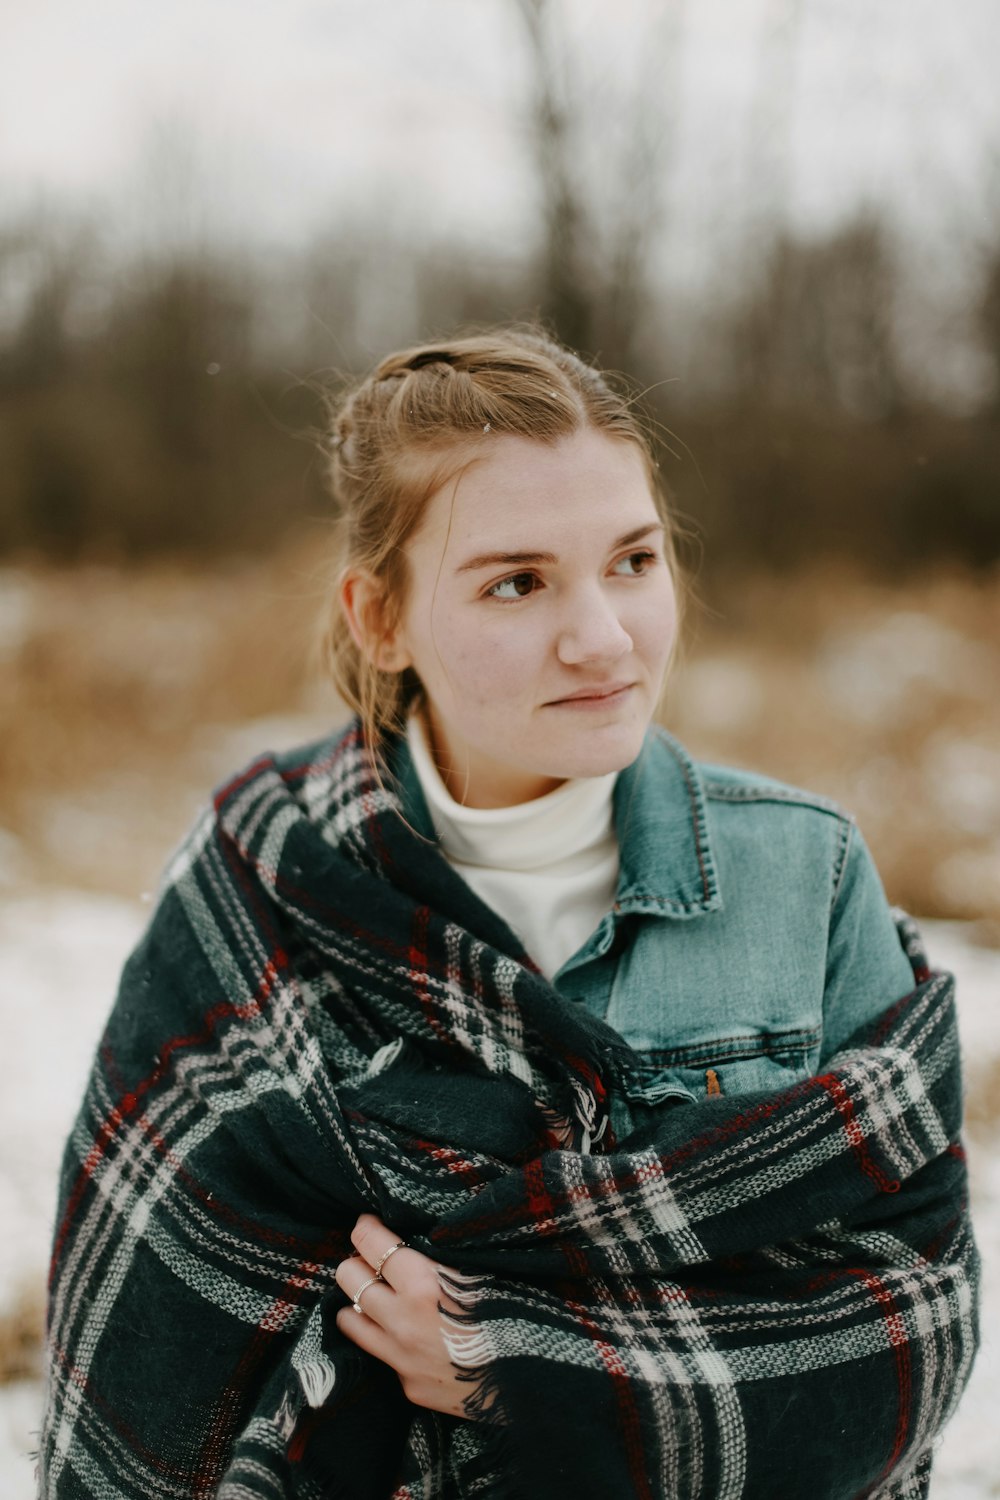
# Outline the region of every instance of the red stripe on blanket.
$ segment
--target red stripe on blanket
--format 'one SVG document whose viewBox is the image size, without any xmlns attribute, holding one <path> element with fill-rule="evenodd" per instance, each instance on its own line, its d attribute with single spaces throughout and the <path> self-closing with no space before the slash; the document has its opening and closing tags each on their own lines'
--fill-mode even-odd
<svg viewBox="0 0 1000 1500">
<path fill-rule="evenodd" d="M 264 770 L 269 767 L 273 767 L 273 758 L 267 754 L 260 757 L 216 792 L 213 799 L 213 804 L 217 813 L 221 812 L 223 806 L 235 792 L 254 779 Z"/>
<path fill-rule="evenodd" d="M 57 1231 L 49 1269 L 49 1286 L 60 1257 L 70 1225 L 89 1182 L 122 1124 L 136 1112 L 143 1097 L 161 1081 L 176 1052 L 205 1044 L 212 1038 L 219 1021 L 232 1017 L 244 1020 L 258 1016 L 272 989 L 280 968 L 288 965 L 287 955 L 280 949 L 266 962 L 256 994 L 250 1002 L 241 1005 L 228 1001 L 220 1002 L 206 1013 L 202 1031 L 169 1039 L 158 1054 L 156 1067 L 131 1091 L 124 1095 L 103 1122 L 83 1163 L 73 1188 L 68 1197 L 66 1209 Z"/>
<path fill-rule="evenodd" d="M 841 1117 L 847 1139 L 861 1171 L 873 1181 L 880 1190 L 889 1193 L 899 1192 L 900 1187 L 899 1181 L 888 1177 L 870 1156 L 864 1133 L 856 1115 L 854 1103 L 840 1079 L 831 1074 L 819 1075 L 818 1081 L 827 1093 Z"/>
<path fill-rule="evenodd" d="M 483 1186 L 484 1180 L 478 1169 L 466 1158 L 452 1148 L 444 1146 L 440 1143 L 418 1138 L 411 1138 L 408 1144 L 423 1152 L 432 1159 L 443 1164 L 449 1172 L 457 1176 L 472 1190 Z"/>
<path fill-rule="evenodd" d="M 320 1247 L 328 1243 L 328 1236 L 320 1241 L 312 1241 L 266 1225 L 242 1212 L 207 1189 L 173 1152 L 166 1138 L 154 1125 L 146 1113 L 140 1113 L 136 1122 L 162 1158 L 170 1164 L 176 1180 L 185 1186 L 193 1199 L 200 1203 L 206 1214 L 260 1244 L 281 1247 L 296 1254 L 322 1258 Z M 344 1229 L 336 1252 L 338 1259 L 351 1253 L 348 1229 Z M 307 1260 L 302 1263 L 313 1270 L 317 1276 L 322 1276 L 324 1266 Z M 324 1280 L 329 1281 L 333 1278 L 328 1276 Z"/>
<path fill-rule="evenodd" d="M 536 1158 L 525 1167 L 523 1175 L 525 1189 L 526 1205 L 536 1228 L 551 1231 L 555 1223 L 556 1212 L 554 1203 L 545 1182 L 545 1175 L 541 1158 Z"/>
<path fill-rule="evenodd" d="M 288 785 L 307 774 L 316 775 L 327 771 L 344 752 L 356 748 L 363 741 L 360 726 L 353 726 L 336 742 L 330 751 L 322 760 L 302 762 L 281 772 L 282 779 Z"/>
<path fill-rule="evenodd" d="M 912 1357 L 909 1338 L 903 1321 L 891 1293 L 882 1280 L 871 1272 L 860 1269 L 849 1268 L 848 1273 L 858 1277 L 882 1310 L 887 1335 L 895 1356 L 898 1404 L 892 1451 L 879 1476 L 864 1493 L 868 1495 L 875 1494 L 897 1463 L 904 1449 L 909 1430 L 912 1399 Z"/>
<path fill-rule="evenodd" d="M 544 1158 L 537 1157 L 523 1168 L 526 1208 L 536 1229 L 550 1235 L 557 1226 L 555 1202 L 546 1184 Z M 569 1243 L 561 1236 L 557 1246 L 567 1263 L 571 1276 L 587 1275 L 587 1261 L 583 1247 Z M 577 1194 L 564 1195 L 560 1196 L 562 1205 L 572 1203 Z"/>
<path fill-rule="evenodd" d="M 640 1416 L 629 1376 L 619 1350 L 607 1342 L 581 1305 L 573 1301 L 567 1301 L 567 1307 L 576 1317 L 580 1325 L 590 1336 L 612 1385 L 619 1423 L 632 1482 L 631 1493 L 643 1500 L 654 1500 L 646 1468 Z"/>
<path fill-rule="evenodd" d="M 66 1380 L 82 1393 L 126 1447 L 132 1457 L 147 1465 L 152 1472 L 174 1483 L 175 1488 L 179 1486 L 182 1492 L 190 1487 L 190 1471 L 154 1452 L 144 1441 L 134 1426 L 123 1418 L 116 1407 L 112 1406 L 90 1378 L 84 1375 L 78 1366 L 69 1361 L 65 1350 L 60 1346 L 50 1342 L 51 1357 L 65 1373 Z"/>
<path fill-rule="evenodd" d="M 207 1500 L 216 1494 L 220 1479 L 225 1470 L 239 1425 L 245 1421 L 245 1398 L 256 1370 L 270 1350 L 274 1337 L 283 1333 L 297 1313 L 304 1291 L 310 1283 L 302 1274 L 304 1263 L 286 1278 L 281 1294 L 274 1297 L 258 1321 L 257 1328 L 214 1407 L 212 1424 L 200 1449 L 193 1481 L 193 1494 Z M 338 1236 L 332 1236 L 324 1249 L 331 1254 Z"/>
<path fill-rule="evenodd" d="M 501 1229 L 509 1230 L 512 1225 L 531 1224 L 535 1231 L 547 1238 L 554 1237 L 561 1228 L 560 1218 L 568 1208 L 578 1214 L 582 1204 L 598 1204 L 602 1199 L 630 1193 L 656 1176 L 665 1175 L 662 1160 L 642 1161 L 637 1169 L 606 1176 L 591 1183 L 568 1182 L 554 1190 L 546 1182 L 546 1155 L 541 1155 L 525 1163 L 521 1169 L 524 1198 L 523 1206 L 513 1208 L 507 1199 L 496 1211 L 464 1216 L 455 1222 L 440 1222 L 431 1232 L 431 1238 L 437 1247 L 461 1242 L 469 1235 L 487 1238 Z M 588 1274 L 588 1259 L 583 1247 L 570 1245 L 560 1233 L 556 1246 L 577 1274 Z"/>
<path fill-rule="evenodd" d="M 428 945 L 427 940 L 430 918 L 430 909 L 426 906 L 417 906 L 414 911 L 408 955 L 408 977 L 415 990 L 427 1024 L 439 1041 L 453 1047 L 457 1045 L 456 1039 L 442 1022 L 436 1012 L 435 1004 L 431 998 L 428 983 Z"/>
<path fill-rule="evenodd" d="M 598 1108 L 604 1105 L 607 1098 L 607 1089 L 602 1077 L 586 1059 L 567 1052 L 566 1057 L 567 1062 L 577 1075 L 586 1085 L 594 1096 Z"/>
</svg>

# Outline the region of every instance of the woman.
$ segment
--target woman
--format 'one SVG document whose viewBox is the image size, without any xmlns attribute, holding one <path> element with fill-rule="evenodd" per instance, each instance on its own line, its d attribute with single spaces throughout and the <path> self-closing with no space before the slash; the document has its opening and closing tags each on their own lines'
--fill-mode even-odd
<svg viewBox="0 0 1000 1500">
<path fill-rule="evenodd" d="M 652 722 L 678 628 L 678 577 L 654 461 L 628 403 L 593 369 L 534 330 L 510 329 L 392 354 L 343 403 L 334 419 L 333 479 L 341 514 L 339 605 L 328 638 L 335 679 L 359 715 L 343 734 L 292 755 L 262 757 L 222 789 L 169 870 L 157 912 L 127 969 L 66 1160 L 53 1263 L 43 1495 L 439 1497 L 464 1495 L 837 1496 L 926 1494 L 932 1441 L 961 1392 L 975 1351 L 977 1263 L 966 1217 L 955 1030 L 948 977 L 929 975 L 911 929 L 896 927 L 860 835 L 834 805 L 762 777 L 698 765 Z"/>
</svg>

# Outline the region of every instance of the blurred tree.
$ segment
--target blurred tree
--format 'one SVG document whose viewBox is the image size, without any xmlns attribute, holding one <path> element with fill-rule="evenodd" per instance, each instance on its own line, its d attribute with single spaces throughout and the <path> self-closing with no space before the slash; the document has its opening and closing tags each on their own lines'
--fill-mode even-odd
<svg viewBox="0 0 1000 1500">
<path fill-rule="evenodd" d="M 989 404 L 990 414 L 1000 418 L 1000 243 L 985 256 L 982 277 L 982 287 L 978 309 L 978 330 L 980 342 L 988 360 L 992 377 L 992 389 Z"/>
<path fill-rule="evenodd" d="M 88 276 L 92 275 L 95 252 L 93 237 L 84 230 L 71 231 L 67 226 L 37 222 L 9 228 L 0 240 L 0 271 L 8 305 L 8 324 L 0 344 L 0 389 L 15 390 L 36 389 L 64 376 L 72 362 L 74 341 L 71 329 L 74 305 Z"/>
<path fill-rule="evenodd" d="M 595 299 L 591 267 L 587 263 L 585 248 L 588 215 L 580 185 L 573 169 L 573 127 L 565 83 L 559 79 L 559 50 L 552 35 L 550 0 L 514 0 L 525 25 L 533 87 L 530 109 L 535 164 L 541 191 L 543 309 L 563 339 L 578 350 L 594 350 L 593 312 Z"/>
<path fill-rule="evenodd" d="M 807 241 L 785 234 L 777 239 L 757 285 L 749 290 L 730 327 L 729 366 L 743 400 L 748 404 L 842 412 L 863 421 L 888 419 L 898 415 L 908 404 L 908 387 L 895 341 L 893 319 L 898 270 L 883 224 L 872 214 L 865 214 L 821 240 Z"/>
<path fill-rule="evenodd" d="M 540 276 L 541 311 L 569 345 L 600 357 L 605 367 L 636 369 L 637 335 L 649 297 L 648 260 L 655 234 L 660 228 L 672 169 L 678 110 L 677 80 L 682 52 L 683 0 L 663 6 L 642 36 L 638 68 L 628 77 L 628 91 L 609 100 L 606 88 L 586 80 L 571 48 L 569 30 L 551 0 L 513 0 L 526 36 L 529 65 L 529 135 L 538 187 L 542 240 Z"/>
<path fill-rule="evenodd" d="M 127 385 L 154 428 L 155 437 L 182 465 L 210 465 L 217 440 L 217 387 L 212 380 L 229 369 L 246 370 L 252 341 L 253 297 L 244 274 L 229 261 L 224 267 L 207 256 L 182 252 L 163 260 L 132 268 L 116 302 L 104 344 L 103 361 L 113 380 Z"/>
<path fill-rule="evenodd" d="M 792 172 L 792 156 L 795 133 L 795 91 L 804 8 L 803 0 L 766 0 L 762 13 L 755 58 L 755 84 L 744 138 L 746 158 L 744 173 L 750 189 L 745 195 L 743 249 L 752 264 L 761 264 L 788 214 Z"/>
</svg>

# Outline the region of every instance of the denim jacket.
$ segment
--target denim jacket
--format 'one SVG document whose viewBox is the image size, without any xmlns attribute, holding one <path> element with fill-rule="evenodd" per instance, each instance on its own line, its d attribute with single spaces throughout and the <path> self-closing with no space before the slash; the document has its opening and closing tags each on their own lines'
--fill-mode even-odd
<svg viewBox="0 0 1000 1500">
<path fill-rule="evenodd" d="M 874 863 L 853 820 L 832 802 L 757 774 L 695 763 L 675 738 L 653 727 L 637 760 L 617 777 L 614 806 L 621 865 L 613 907 L 552 980 L 565 999 L 585 1006 L 619 1032 L 641 1060 L 612 1121 L 619 1138 L 643 1110 L 671 1100 L 692 1101 L 709 1093 L 778 1088 L 813 1074 L 856 1029 L 913 988 L 913 980 Z M 433 826 L 411 765 L 399 765 L 405 812 L 414 825 L 433 838 Z"/>
</svg>

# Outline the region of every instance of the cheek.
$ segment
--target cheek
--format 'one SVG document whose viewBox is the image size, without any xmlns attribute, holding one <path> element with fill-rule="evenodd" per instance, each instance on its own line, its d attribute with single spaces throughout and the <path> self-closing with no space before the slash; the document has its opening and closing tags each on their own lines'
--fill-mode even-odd
<svg viewBox="0 0 1000 1500">
<path fill-rule="evenodd" d="M 509 636 L 495 634 L 457 642 L 451 651 L 451 677 L 456 690 L 460 689 L 464 702 L 478 705 L 497 704 L 500 698 L 508 702 L 526 687 L 527 660 L 523 647 Z"/>
<path fill-rule="evenodd" d="M 410 642 L 416 658 L 417 672 L 440 709 L 457 721 L 471 708 L 477 715 L 492 710 L 506 717 L 513 703 L 538 690 L 538 679 L 543 670 L 546 646 L 544 629 L 524 619 L 514 620 L 500 616 L 483 619 L 463 607 L 449 611 L 439 599 L 434 610 L 414 611 L 417 623 L 413 626 Z"/>
<path fill-rule="evenodd" d="M 678 614 L 676 595 L 672 585 L 668 584 L 654 600 L 650 600 L 636 626 L 646 654 L 653 658 L 661 658 L 665 664 L 672 651 L 677 634 Z"/>
<path fill-rule="evenodd" d="M 650 683 L 658 687 L 667 671 L 675 647 L 677 631 L 677 617 L 674 598 L 671 592 L 661 599 L 644 601 L 641 609 L 622 617 L 622 622 L 632 639 L 635 658 L 641 663 Z"/>
</svg>

